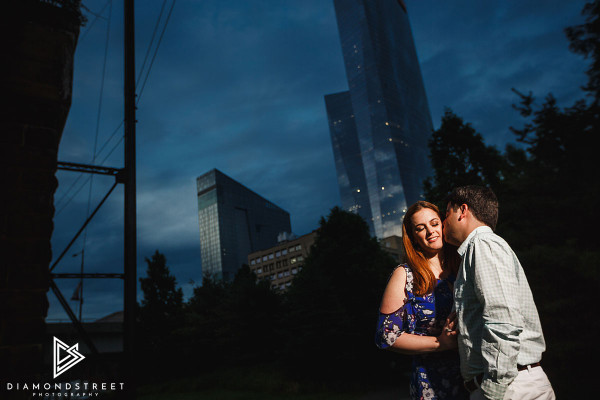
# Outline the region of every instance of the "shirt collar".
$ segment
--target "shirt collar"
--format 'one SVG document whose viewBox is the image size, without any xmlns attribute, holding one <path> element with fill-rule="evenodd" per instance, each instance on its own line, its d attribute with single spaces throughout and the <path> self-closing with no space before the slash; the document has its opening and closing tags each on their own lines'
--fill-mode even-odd
<svg viewBox="0 0 600 400">
<path fill-rule="evenodd" d="M 489 226 L 485 225 L 483 226 L 478 227 L 472 231 L 459 247 L 457 251 L 461 257 L 464 256 L 464 255 L 469 244 L 469 243 L 476 234 L 480 232 L 493 232 L 493 231 Z"/>
</svg>

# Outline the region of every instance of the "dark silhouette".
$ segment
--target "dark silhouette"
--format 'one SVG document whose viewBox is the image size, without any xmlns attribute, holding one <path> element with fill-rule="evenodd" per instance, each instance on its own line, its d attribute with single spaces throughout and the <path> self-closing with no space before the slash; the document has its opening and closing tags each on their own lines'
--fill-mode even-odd
<svg viewBox="0 0 600 400">
<path fill-rule="evenodd" d="M 45 319 L 48 308 L 47 294 L 50 283 L 49 265 L 52 257 L 50 240 L 52 235 L 54 210 L 53 198 L 56 187 L 57 151 L 71 103 L 73 59 L 82 19 L 79 9 L 79 1 L 47 2 L 29 0 L 9 2 L 3 5 L 0 15 L 0 35 L 2 39 L 3 60 L 0 69 L 0 83 L 4 100 L 1 111 L 2 131 L 0 138 L 1 159 L 0 240 L 2 259 L 0 268 L 0 371 L 4 381 L 13 378 L 34 379 L 43 373 L 47 375 L 51 372 L 42 368 L 42 345 L 51 345 L 45 342 Z M 11 393 L 16 399 L 25 394 Z"/>
</svg>

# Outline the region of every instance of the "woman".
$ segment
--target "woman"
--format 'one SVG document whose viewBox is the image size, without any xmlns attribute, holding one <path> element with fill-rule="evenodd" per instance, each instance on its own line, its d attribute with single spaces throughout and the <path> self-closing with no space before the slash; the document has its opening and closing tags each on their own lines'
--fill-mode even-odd
<svg viewBox="0 0 600 400">
<path fill-rule="evenodd" d="M 403 243 L 408 263 L 397 267 L 392 274 L 382 297 L 376 340 L 378 347 L 413 356 L 413 370 L 411 378 L 410 391 L 412 399 L 468 399 L 468 393 L 464 388 L 460 373 L 454 317 L 451 313 L 453 302 L 453 285 L 459 261 L 456 249 L 443 243 L 442 221 L 438 208 L 433 204 L 423 201 L 418 201 L 409 208 L 403 219 Z"/>
</svg>

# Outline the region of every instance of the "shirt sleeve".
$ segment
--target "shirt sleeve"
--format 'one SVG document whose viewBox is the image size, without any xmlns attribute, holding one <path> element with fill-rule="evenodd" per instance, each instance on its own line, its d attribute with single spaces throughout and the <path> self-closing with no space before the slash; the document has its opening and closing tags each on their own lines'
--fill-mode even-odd
<svg viewBox="0 0 600 400">
<path fill-rule="evenodd" d="M 475 292 L 483 308 L 483 325 L 481 349 L 485 365 L 484 379 L 480 387 L 488 399 L 503 399 L 507 386 L 513 381 L 517 374 L 517 358 L 520 347 L 520 340 L 519 336 L 523 329 L 523 325 L 517 297 L 518 285 L 514 256 L 511 250 L 500 243 L 490 240 L 481 239 L 474 241 L 472 251 L 473 278 Z"/>
<path fill-rule="evenodd" d="M 389 314 L 385 314 L 380 312 L 377 325 L 377 329 L 375 337 L 375 344 L 381 349 L 385 349 L 392 346 L 398 337 L 404 333 L 406 324 L 404 320 L 405 312 L 405 306 L 402 306 L 400 309 L 393 313 Z"/>
</svg>

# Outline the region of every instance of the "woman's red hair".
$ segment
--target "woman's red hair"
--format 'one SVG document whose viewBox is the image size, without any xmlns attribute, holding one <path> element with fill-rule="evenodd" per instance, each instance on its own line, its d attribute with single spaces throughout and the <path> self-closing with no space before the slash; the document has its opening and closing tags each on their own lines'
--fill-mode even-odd
<svg viewBox="0 0 600 400">
<path fill-rule="evenodd" d="M 417 295 L 421 296 L 433 292 L 437 282 L 435 276 L 429 267 L 429 263 L 423 252 L 415 242 L 413 237 L 414 231 L 412 220 L 413 215 L 422 209 L 427 208 L 436 212 L 441 222 L 442 218 L 437 206 L 431 203 L 424 201 L 418 201 L 409 207 L 404 217 L 402 226 L 403 238 L 403 243 L 408 264 L 411 268 L 413 273 L 413 292 Z M 455 247 L 449 245 L 446 242 L 440 255 L 443 270 L 455 274 L 457 271 L 459 263 L 459 257 Z"/>
</svg>

